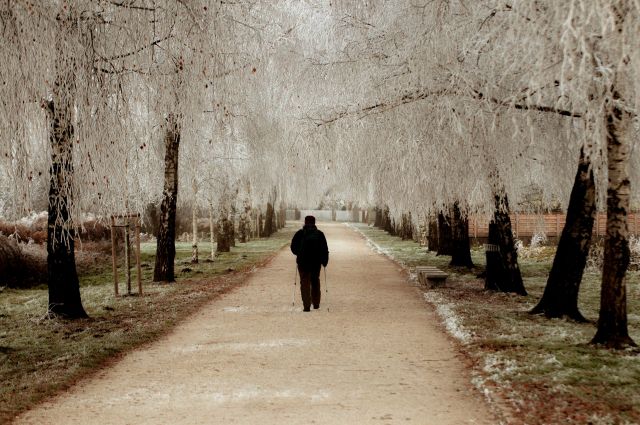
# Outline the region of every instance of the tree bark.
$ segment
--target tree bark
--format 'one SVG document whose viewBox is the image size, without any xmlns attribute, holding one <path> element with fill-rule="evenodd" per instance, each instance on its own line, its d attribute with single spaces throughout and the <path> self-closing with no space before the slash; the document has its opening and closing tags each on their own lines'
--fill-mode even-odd
<svg viewBox="0 0 640 425">
<path fill-rule="evenodd" d="M 275 218 L 274 217 L 274 210 L 273 205 L 269 202 L 267 205 L 263 232 L 265 237 L 269 237 L 275 232 L 274 227 Z"/>
<path fill-rule="evenodd" d="M 489 230 L 486 259 L 485 289 L 516 293 L 522 295 L 527 295 L 522 279 L 517 259 L 517 253 L 514 242 L 509 212 L 508 200 L 506 196 L 495 195 L 496 207 L 493 220 L 489 223 Z"/>
<path fill-rule="evenodd" d="M 196 264 L 199 262 L 198 243 L 198 236 L 197 213 L 197 209 L 195 205 L 192 208 L 192 254 L 191 263 Z"/>
<path fill-rule="evenodd" d="M 238 227 L 238 231 L 239 241 L 241 243 L 246 243 L 247 241 L 247 229 L 248 231 L 247 222 L 247 213 L 243 211 L 240 215 Z"/>
<path fill-rule="evenodd" d="M 613 348 L 622 348 L 636 345 L 628 334 L 625 275 L 630 259 L 630 252 L 628 240 L 628 217 L 630 194 L 629 166 L 630 146 L 626 138 L 631 119 L 628 113 L 621 110 L 618 105 L 612 103 L 620 100 L 620 95 L 613 89 L 613 98 L 610 102 L 609 111 L 606 117 L 607 141 L 608 178 L 607 197 L 607 218 L 601 291 L 601 299 L 597 333 L 591 342 Z"/>
<path fill-rule="evenodd" d="M 160 222 L 158 233 L 155 264 L 153 282 L 171 282 L 175 281 L 174 269 L 176 225 L 176 208 L 178 192 L 178 162 L 180 138 L 180 127 L 177 116 L 169 113 L 165 135 L 165 164 L 163 198 L 161 205 Z"/>
<path fill-rule="evenodd" d="M 75 259 L 75 232 L 70 210 L 72 199 L 73 161 L 73 140 L 74 130 L 72 122 L 72 104 L 59 90 L 70 89 L 73 84 L 72 77 L 63 82 L 58 80 L 54 92 L 54 100 L 48 102 L 46 106 L 50 122 L 49 139 L 51 150 L 50 183 L 48 195 L 47 258 L 48 280 L 48 312 L 68 318 L 83 318 L 88 317 L 82 305 Z"/>
<path fill-rule="evenodd" d="M 235 247 L 235 228 L 234 221 L 230 218 L 223 223 L 225 227 L 225 234 L 226 234 L 229 247 L 229 252 L 231 247 Z"/>
<path fill-rule="evenodd" d="M 159 224 L 159 220 L 157 210 L 157 205 L 153 203 L 148 203 L 145 207 L 145 221 L 148 225 L 147 230 L 150 233 L 156 238 L 158 234 Z"/>
<path fill-rule="evenodd" d="M 214 208 L 212 202 L 209 206 L 209 219 L 210 237 L 211 249 L 210 256 L 211 262 L 215 260 L 215 242 L 214 219 Z"/>
<path fill-rule="evenodd" d="M 281 202 L 280 207 L 280 212 L 281 220 L 279 224 L 279 228 L 281 229 L 285 227 L 286 225 L 286 210 L 287 212 L 286 204 L 283 202 Z"/>
<path fill-rule="evenodd" d="M 409 213 L 404 214 L 402 215 L 401 230 L 401 236 L 403 240 L 409 240 L 413 239 L 413 234 L 412 219 L 410 211 Z"/>
<path fill-rule="evenodd" d="M 566 220 L 543 295 L 537 306 L 530 312 L 534 314 L 543 314 L 549 318 L 567 317 L 576 321 L 583 322 L 587 321 L 578 309 L 578 298 L 579 290 L 590 247 L 596 213 L 596 192 L 593 172 L 583 150 L 581 149 L 577 172 L 574 182 L 567 211 Z"/>
<path fill-rule="evenodd" d="M 438 244 L 437 255 L 451 255 L 453 250 L 452 247 L 452 237 L 451 220 L 449 216 L 445 216 L 442 212 L 438 214 Z"/>
<path fill-rule="evenodd" d="M 230 240 L 231 236 L 231 231 L 230 227 L 229 218 L 229 210 L 228 212 L 226 197 L 223 196 L 220 202 L 219 206 L 217 226 L 217 244 L 216 251 L 217 253 L 224 252 L 230 252 L 231 244 Z"/>
<path fill-rule="evenodd" d="M 385 206 L 383 210 L 383 214 L 382 219 L 383 229 L 391 235 L 395 235 L 395 227 L 392 219 L 390 215 L 390 212 L 389 207 Z"/>
<path fill-rule="evenodd" d="M 235 227 L 236 207 L 235 209 L 235 197 L 230 209 L 229 219 L 227 223 L 228 228 L 227 233 L 229 239 L 229 243 L 230 247 L 236 247 L 235 240 L 236 236 Z"/>
<path fill-rule="evenodd" d="M 427 246 L 428 251 L 437 252 L 438 250 L 438 220 L 434 217 L 430 217 L 428 220 Z"/>
<path fill-rule="evenodd" d="M 216 251 L 217 253 L 224 252 L 230 252 L 230 240 L 228 232 L 229 232 L 229 219 L 225 216 L 219 218 L 217 224 L 217 244 Z"/>
<path fill-rule="evenodd" d="M 471 268 L 474 266 L 471 257 L 468 220 L 466 216 L 463 216 L 457 203 L 455 203 L 452 208 L 451 225 L 451 254 L 452 258 L 449 266 L 457 266 Z"/>
<path fill-rule="evenodd" d="M 374 210 L 375 214 L 374 221 L 374 227 L 379 228 L 383 228 L 382 221 L 382 216 L 383 214 L 380 208 L 376 207 Z"/>
<path fill-rule="evenodd" d="M 257 218 L 256 216 L 257 224 L 256 229 L 258 238 L 259 237 L 264 237 L 264 228 L 263 217 L 260 209 L 258 209 L 257 212 Z"/>
</svg>

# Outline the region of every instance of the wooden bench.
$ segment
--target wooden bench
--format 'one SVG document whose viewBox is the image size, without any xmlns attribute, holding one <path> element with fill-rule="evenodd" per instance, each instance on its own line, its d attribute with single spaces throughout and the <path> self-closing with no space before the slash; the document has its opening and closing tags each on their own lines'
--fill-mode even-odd
<svg viewBox="0 0 640 425">
<path fill-rule="evenodd" d="M 428 287 L 433 288 L 442 285 L 449 275 L 435 267 L 431 266 L 417 266 L 415 269 L 420 284 Z"/>
</svg>

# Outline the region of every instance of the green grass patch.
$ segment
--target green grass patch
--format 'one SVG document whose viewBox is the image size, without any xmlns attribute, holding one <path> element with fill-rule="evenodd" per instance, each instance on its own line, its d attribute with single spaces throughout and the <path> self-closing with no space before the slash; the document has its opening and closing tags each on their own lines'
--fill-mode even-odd
<svg viewBox="0 0 640 425">
<path fill-rule="evenodd" d="M 370 239 L 379 249 L 410 269 L 418 265 L 432 265 L 451 273 L 446 285 L 440 288 L 424 290 L 435 292 L 453 311 L 462 327 L 472 335 L 469 342 L 459 345 L 472 361 L 477 384 L 510 406 L 507 422 L 531 424 L 627 424 L 640 423 L 640 350 L 614 351 L 588 345 L 595 333 L 600 299 L 600 273 L 586 272 L 583 278 L 579 301 L 581 312 L 593 322 L 581 324 L 565 320 L 551 319 L 527 314 L 541 297 L 555 252 L 554 247 L 527 248 L 519 260 L 528 297 L 485 291 L 482 280 L 476 277 L 485 265 L 483 249 L 472 248 L 472 256 L 476 269 L 470 270 L 449 267 L 450 256 L 439 257 L 412 241 L 403 241 L 381 230 L 363 225 L 355 225 L 357 229 Z M 640 272 L 629 271 L 627 278 L 629 331 L 634 340 L 640 344 Z"/>
<path fill-rule="evenodd" d="M 70 386 L 79 379 L 98 369 L 111 359 L 161 336 L 204 304 L 243 282 L 247 278 L 244 272 L 262 264 L 289 242 L 296 228 L 289 225 L 269 238 L 255 240 L 235 246 L 231 252 L 221 254 L 212 262 L 205 261 L 211 251 L 208 243 L 200 243 L 200 263 L 191 265 L 191 243 L 177 243 L 176 270 L 177 281 L 173 284 L 151 283 L 154 261 L 155 244 L 147 243 L 141 245 L 144 295 L 114 297 L 113 279 L 110 258 L 106 256 L 96 256 L 96 261 L 79 270 L 82 300 L 90 319 L 70 321 L 44 318 L 48 296 L 46 287 L 25 290 L 5 289 L 0 290 L 0 407 L 0 423 L 8 422 L 19 413 L 47 397 Z M 124 273 L 120 270 L 120 294 L 126 293 Z M 137 292 L 134 267 L 132 271 L 133 292 Z M 123 262 L 119 258 L 119 265 L 122 270 Z"/>
</svg>

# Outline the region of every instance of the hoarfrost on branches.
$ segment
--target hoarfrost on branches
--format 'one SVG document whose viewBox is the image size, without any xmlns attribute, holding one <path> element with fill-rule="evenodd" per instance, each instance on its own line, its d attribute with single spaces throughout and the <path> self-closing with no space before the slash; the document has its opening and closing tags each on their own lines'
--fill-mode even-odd
<svg viewBox="0 0 640 425">
<path fill-rule="evenodd" d="M 613 73 L 623 61 L 628 71 L 618 79 L 625 91 L 623 109 L 636 116 L 638 94 L 634 88 L 640 62 L 637 37 L 620 40 L 611 35 L 612 10 L 607 1 L 523 1 L 434 2 L 292 1 L 137 1 L 126 4 L 77 0 L 61 2 L 4 1 L 0 4 L 3 65 L 0 70 L 0 110 L 2 213 L 13 218 L 44 207 L 50 159 L 46 135 L 49 127 L 41 101 L 52 98 L 57 74 L 72 74 L 74 139 L 73 216 L 87 210 L 103 215 L 126 210 L 141 212 L 148 203 L 156 203 L 161 195 L 162 131 L 168 113 L 180 115 L 183 146 L 180 179 L 182 202 L 203 206 L 223 193 L 222 175 L 228 175 L 230 186 L 242 181 L 252 204 L 264 204 L 275 190 L 277 198 L 302 206 L 316 206 L 327 194 L 363 206 L 389 205 L 392 217 L 408 212 L 418 218 L 458 201 L 465 212 L 492 215 L 495 191 L 505 192 L 514 206 L 526 199 L 531 187 L 540 187 L 545 205 L 567 201 L 579 148 L 586 148 L 602 188 L 606 183 L 602 112 Z M 637 4 L 628 1 L 627 34 L 638 34 Z M 635 200 L 639 167 L 631 166 Z M 66 36 L 55 49 L 50 45 L 64 29 Z M 629 138 L 638 139 L 638 119 Z M 638 164 L 638 149 L 632 149 L 632 164 Z"/>
</svg>

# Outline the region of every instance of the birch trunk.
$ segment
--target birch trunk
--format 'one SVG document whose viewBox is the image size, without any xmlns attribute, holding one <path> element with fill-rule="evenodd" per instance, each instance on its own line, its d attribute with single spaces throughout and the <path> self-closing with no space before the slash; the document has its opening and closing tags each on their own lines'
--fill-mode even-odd
<svg viewBox="0 0 640 425">
<path fill-rule="evenodd" d="M 217 239 L 216 237 L 217 244 L 216 251 L 217 253 L 224 252 L 230 252 L 231 245 L 230 242 L 230 238 L 229 213 L 226 202 L 228 202 L 224 196 L 220 201 L 219 208 L 219 215 L 217 223 Z"/>
<path fill-rule="evenodd" d="M 438 250 L 438 222 L 435 217 L 431 217 L 428 219 L 427 242 L 427 247 L 428 251 L 437 252 Z"/>
<path fill-rule="evenodd" d="M 610 110 L 606 118 L 607 140 L 608 179 L 607 196 L 607 218 L 601 291 L 601 300 L 597 332 L 591 342 L 613 348 L 622 348 L 636 345 L 628 333 L 625 276 L 630 259 L 630 252 L 628 240 L 628 217 L 630 194 L 630 184 L 628 167 L 630 155 L 630 146 L 626 137 L 631 118 L 628 114 L 620 109 L 617 105 L 610 105 Z M 613 101 L 620 101 L 620 95 L 613 90 Z"/>
<path fill-rule="evenodd" d="M 192 211 L 192 255 L 191 262 L 195 264 L 199 263 L 198 252 L 198 236 L 197 213 L 197 209 L 194 204 Z"/>
<path fill-rule="evenodd" d="M 527 295 L 522 278 L 518 263 L 509 213 L 509 209 L 508 200 L 505 195 L 495 195 L 496 208 L 493 219 L 490 223 L 486 256 L 486 264 L 485 289 L 516 293 L 522 295 Z"/>
<path fill-rule="evenodd" d="M 47 255 L 48 277 L 48 312 L 68 318 L 83 318 L 87 316 L 81 301 L 75 258 L 74 231 L 70 208 L 72 200 L 73 156 L 73 138 L 74 130 L 72 122 L 72 106 L 70 100 L 58 92 L 46 106 L 51 124 L 49 136 L 51 152 L 50 183 L 48 197 Z M 63 83 L 57 80 L 56 89 L 65 88 L 64 84 L 73 84 L 70 77 Z"/>
<path fill-rule="evenodd" d="M 374 227 L 379 228 L 383 228 L 382 219 L 382 212 L 380 208 L 376 207 L 374 210 L 375 215 L 374 218 Z"/>
<path fill-rule="evenodd" d="M 174 269 L 176 225 L 176 208 L 178 192 L 178 161 L 180 138 L 180 128 L 177 117 L 173 114 L 169 114 L 165 134 L 165 164 L 163 198 L 161 205 L 161 210 L 153 281 L 158 282 L 171 282 L 175 281 Z"/>
<path fill-rule="evenodd" d="M 215 261 L 215 255 L 216 251 L 215 244 L 214 220 L 214 209 L 213 204 L 209 204 L 209 220 L 210 236 L 210 240 L 211 248 L 210 257 L 211 261 Z"/>
<path fill-rule="evenodd" d="M 580 322 L 587 321 L 578 309 L 578 298 L 579 290 L 590 247 L 596 213 L 596 206 L 594 174 L 590 167 L 590 163 L 581 149 L 578 167 L 567 211 L 566 220 L 543 295 L 537 306 L 530 312 L 534 314 L 543 314 L 549 318 L 567 317 Z"/>
<path fill-rule="evenodd" d="M 59 33 L 60 39 L 55 43 L 60 65 L 53 90 L 53 98 L 44 105 L 49 118 L 49 141 L 51 152 L 50 178 L 48 196 L 47 259 L 48 281 L 48 312 L 68 318 L 83 318 L 87 316 L 81 301 L 75 257 L 75 236 L 74 225 L 71 215 L 71 207 L 73 199 L 73 145 L 74 133 L 73 118 L 75 91 L 75 79 L 72 73 L 75 66 L 75 60 L 67 56 L 65 50 L 60 44 L 65 34 L 64 30 Z M 75 24 L 71 16 L 61 19 L 60 25 L 68 31 L 75 31 Z"/>
<path fill-rule="evenodd" d="M 451 221 L 451 234 L 452 238 L 451 245 L 451 254 L 452 258 L 450 264 L 451 266 L 455 266 L 471 268 L 474 266 L 471 258 L 469 232 L 468 217 L 463 216 L 457 203 L 455 203 L 452 210 Z"/>
<path fill-rule="evenodd" d="M 452 237 L 451 220 L 449 216 L 445 216 L 443 213 L 438 213 L 438 242 L 437 255 L 452 255 Z"/>
<path fill-rule="evenodd" d="M 275 218 L 274 217 L 274 210 L 273 205 L 269 202 L 266 209 L 265 219 L 263 231 L 263 236 L 268 237 L 272 235 L 275 232 L 274 227 Z"/>
</svg>

